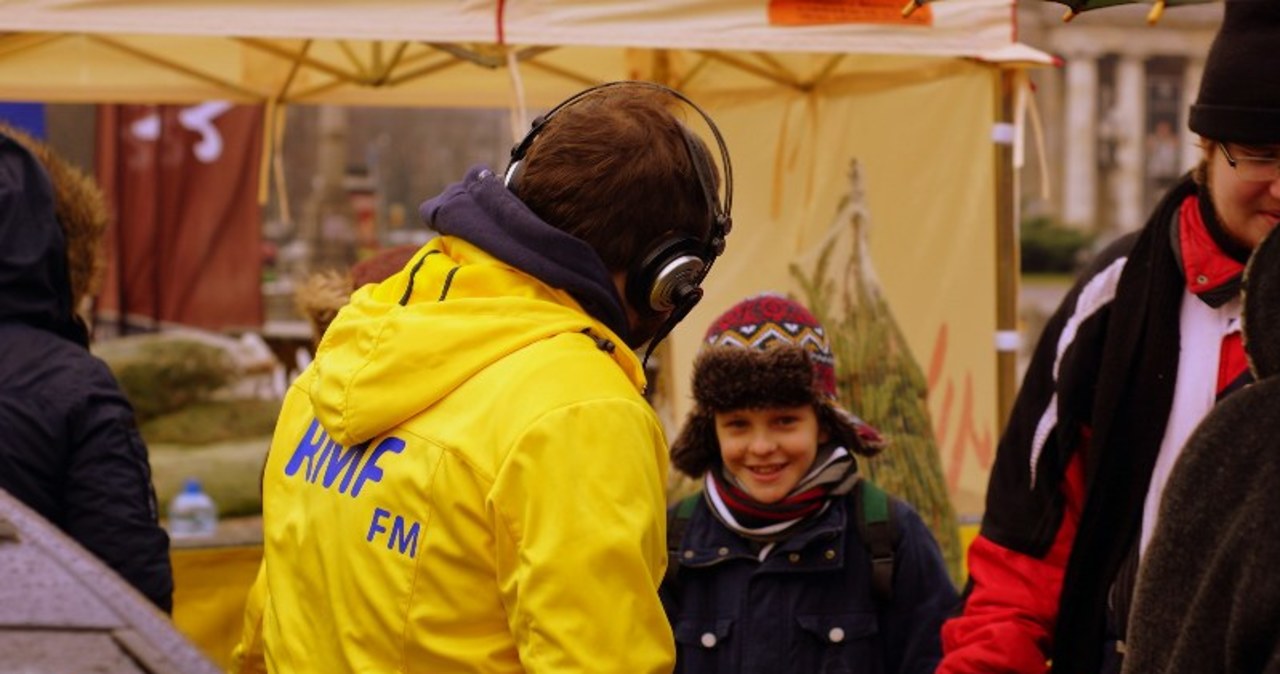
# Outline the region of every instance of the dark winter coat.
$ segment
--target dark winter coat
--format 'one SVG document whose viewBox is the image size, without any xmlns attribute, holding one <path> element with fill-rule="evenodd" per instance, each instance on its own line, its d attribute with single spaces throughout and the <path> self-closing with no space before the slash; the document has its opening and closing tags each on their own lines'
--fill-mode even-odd
<svg viewBox="0 0 1280 674">
<path fill-rule="evenodd" d="M 892 601 L 886 604 L 872 596 L 870 555 L 851 523 L 847 499 L 839 499 L 815 524 L 780 544 L 761 562 L 751 543 L 722 525 L 701 500 L 688 521 L 682 541 L 678 571 L 663 583 L 661 594 L 678 645 L 676 674 L 778 674 L 786 672 L 829 674 L 932 673 L 940 657 L 938 629 L 958 600 L 936 543 L 918 515 L 901 501 L 891 500 L 892 519 L 898 533 Z"/>
<path fill-rule="evenodd" d="M 1205 418 L 1187 442 L 1166 485 L 1155 532 L 1144 554 L 1129 625 L 1129 648 L 1124 671 L 1139 674 L 1280 672 L 1280 573 L 1280 455 L 1276 439 L 1280 437 L 1280 237 L 1273 233 L 1259 246 L 1249 264 L 1245 284 L 1243 326 L 1246 350 L 1259 381 L 1223 401 Z"/>
<path fill-rule="evenodd" d="M 73 315 L 65 235 L 54 212 L 53 188 L 46 172 L 29 152 L 12 139 L 0 133 L 0 486 L 54 524 L 106 563 L 163 610 L 171 610 L 172 581 L 167 534 L 160 528 L 146 449 L 137 431 L 133 411 L 107 366 L 88 352 L 86 331 Z"/>
<path fill-rule="evenodd" d="M 1129 628 L 1129 647 L 1124 671 L 1144 674 L 1280 672 L 1280 517 L 1280 460 L 1276 438 L 1280 438 L 1280 378 L 1271 378 L 1240 391 L 1218 405 L 1188 441 L 1164 492 L 1157 530 L 1145 552 Z"/>
</svg>

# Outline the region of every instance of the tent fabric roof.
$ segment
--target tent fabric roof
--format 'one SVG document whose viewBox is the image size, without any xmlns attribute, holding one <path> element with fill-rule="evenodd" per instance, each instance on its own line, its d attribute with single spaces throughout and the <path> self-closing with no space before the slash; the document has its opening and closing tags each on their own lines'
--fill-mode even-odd
<svg viewBox="0 0 1280 674">
<path fill-rule="evenodd" d="M 931 4 L 908 21 L 898 15 L 899 0 L 839 4 L 809 0 L 618 0 L 603 2 L 588 0 L 314 0 L 304 3 L 287 0 L 7 0 L 0 15 L 0 30 L 14 32 L 112 34 L 442 42 L 503 42 L 514 45 L 617 46 L 659 48 L 868 53 L 908 53 L 939 56 L 976 56 L 1013 42 L 1012 0 L 952 0 Z M 777 13 L 811 19 L 832 18 L 843 22 L 813 25 L 770 25 L 770 5 Z"/>
<path fill-rule="evenodd" d="M 1047 64 L 1050 57 L 1013 41 L 1013 0 L 951 0 L 929 4 L 904 21 L 895 0 L 654 0 L 312 0 L 304 5 L 296 0 L 7 0 L 0 15 L 0 98 L 52 102 L 184 103 L 218 99 L 246 103 L 318 103 L 366 105 L 507 106 L 512 103 L 511 65 L 519 62 L 524 84 L 519 99 L 534 105 L 554 103 L 569 90 L 627 76 L 638 53 L 651 49 L 682 55 L 689 72 L 698 72 L 705 61 L 731 62 L 765 82 L 805 90 L 817 81 L 792 69 L 790 63 L 823 60 L 814 72 L 831 73 L 839 57 L 910 56 L 914 58 L 971 58 L 1002 64 Z M 834 17 L 840 22 L 782 25 L 787 20 Z"/>
</svg>

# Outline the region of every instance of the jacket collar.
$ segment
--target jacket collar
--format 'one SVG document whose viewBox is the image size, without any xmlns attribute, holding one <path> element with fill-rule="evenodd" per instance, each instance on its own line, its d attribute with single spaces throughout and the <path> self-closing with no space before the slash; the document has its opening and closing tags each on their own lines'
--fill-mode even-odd
<svg viewBox="0 0 1280 674">
<path fill-rule="evenodd" d="M 805 528 L 777 544 L 764 561 L 766 566 L 778 565 L 798 570 L 810 570 L 841 567 L 843 563 L 848 517 L 848 496 L 832 498 L 830 507 Z M 678 551 L 681 565 L 695 568 L 712 566 L 733 559 L 759 559 L 759 545 L 736 534 L 717 521 L 704 500 L 692 513 Z M 808 552 L 810 547 L 821 548 L 821 552 Z M 832 555 L 825 554 L 827 550 L 834 551 Z"/>
<path fill-rule="evenodd" d="M 1171 221 L 1171 241 L 1188 289 L 1211 307 L 1218 307 L 1233 299 L 1240 291 L 1242 274 L 1249 251 L 1231 240 L 1219 222 L 1207 191 L 1201 188 L 1196 193 L 1186 196 Z"/>
<path fill-rule="evenodd" d="M 593 317 L 603 323 L 626 343 L 629 339 L 629 327 L 622 301 L 612 280 L 612 275 L 594 249 L 585 242 L 546 223 L 521 202 L 491 170 L 474 166 L 462 182 L 453 184 L 438 196 L 423 203 L 418 210 L 425 223 L 442 234 L 456 236 L 471 243 L 498 259 L 552 286 L 566 291 Z"/>
</svg>

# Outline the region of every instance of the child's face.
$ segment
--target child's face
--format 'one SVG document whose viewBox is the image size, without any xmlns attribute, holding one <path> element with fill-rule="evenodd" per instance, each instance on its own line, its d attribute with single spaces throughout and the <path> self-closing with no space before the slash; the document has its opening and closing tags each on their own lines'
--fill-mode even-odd
<svg viewBox="0 0 1280 674">
<path fill-rule="evenodd" d="M 715 426 L 723 464 L 754 499 L 762 503 L 774 503 L 786 496 L 807 472 L 814 461 L 819 443 L 825 441 L 812 404 L 803 406 L 739 410 L 715 414 Z"/>
</svg>

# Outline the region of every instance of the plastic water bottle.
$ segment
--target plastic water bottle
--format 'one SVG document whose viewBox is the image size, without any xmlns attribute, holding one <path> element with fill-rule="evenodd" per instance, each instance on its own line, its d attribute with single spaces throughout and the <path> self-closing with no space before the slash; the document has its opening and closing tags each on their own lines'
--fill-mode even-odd
<svg viewBox="0 0 1280 674">
<path fill-rule="evenodd" d="M 174 538 L 195 538 L 212 536 L 216 531 L 218 515 L 216 505 L 209 495 L 204 492 L 199 481 L 194 478 L 187 478 L 182 489 L 170 502 L 168 512 L 169 535 Z"/>
</svg>

